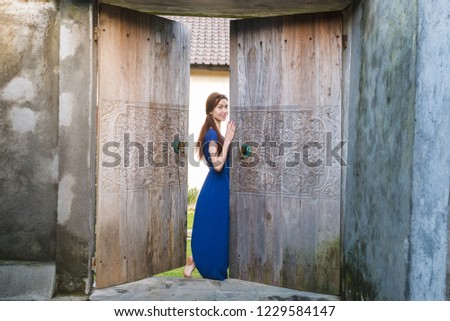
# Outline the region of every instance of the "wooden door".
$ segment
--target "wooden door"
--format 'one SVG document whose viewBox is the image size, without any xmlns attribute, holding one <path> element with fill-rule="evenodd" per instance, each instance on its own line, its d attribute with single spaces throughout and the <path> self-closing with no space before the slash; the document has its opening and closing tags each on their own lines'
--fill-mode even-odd
<svg viewBox="0 0 450 321">
<path fill-rule="evenodd" d="M 337 157 L 341 135 L 341 63 L 342 19 L 340 14 L 328 13 L 233 21 L 231 28 L 230 97 L 231 115 L 237 122 L 236 140 L 241 144 L 246 143 L 252 146 L 252 155 L 246 159 L 235 159 L 231 174 L 230 218 L 231 222 L 230 253 L 230 277 L 309 291 L 333 294 L 339 294 L 340 254 L 340 199 L 341 165 L 345 164 Z"/>
<path fill-rule="evenodd" d="M 96 241 L 96 286 L 100 288 L 141 279 L 185 264 L 187 195 L 187 166 L 183 152 L 176 153 L 172 147 L 172 142 L 177 139 L 183 141 L 187 137 L 189 69 L 189 34 L 179 23 L 147 14 L 108 5 L 101 5 L 99 14 L 98 37 L 98 155 Z"/>
</svg>

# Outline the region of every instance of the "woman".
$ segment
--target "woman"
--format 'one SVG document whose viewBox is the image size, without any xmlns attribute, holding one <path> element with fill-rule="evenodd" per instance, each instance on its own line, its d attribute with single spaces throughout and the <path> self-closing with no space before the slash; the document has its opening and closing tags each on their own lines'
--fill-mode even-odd
<svg viewBox="0 0 450 321">
<path fill-rule="evenodd" d="M 221 122 L 225 121 L 228 115 L 228 100 L 226 96 L 218 93 L 212 93 L 206 100 L 206 118 L 199 135 L 199 146 L 198 151 L 200 160 L 204 159 L 209 167 L 209 171 L 198 197 L 195 212 L 191 245 L 193 256 L 188 258 L 184 271 L 185 277 L 191 277 L 193 271 L 196 267 L 204 278 L 223 280 L 227 278 L 229 241 L 229 180 L 228 153 L 235 130 L 235 124 L 232 120 L 228 122 L 225 137 L 221 136 L 220 129 Z"/>
</svg>

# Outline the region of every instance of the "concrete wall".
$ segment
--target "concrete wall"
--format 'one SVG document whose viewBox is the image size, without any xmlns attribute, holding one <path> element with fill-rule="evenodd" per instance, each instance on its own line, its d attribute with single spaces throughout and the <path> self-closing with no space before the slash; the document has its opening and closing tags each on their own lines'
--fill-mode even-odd
<svg viewBox="0 0 450 321">
<path fill-rule="evenodd" d="M 0 167 L 0 298 L 47 299 L 53 295 L 55 279 L 56 231 L 58 175 L 58 76 L 59 24 L 57 7 L 52 3 L 19 3 L 11 2 L 0 4 L 0 65 L 0 144 L 1 148 Z M 45 264 L 33 264 L 40 261 Z"/>
<path fill-rule="evenodd" d="M 1 59 L 0 88 L 1 140 L 2 152 L 0 159 L 0 271 L 3 279 L 14 280 L 15 296 L 20 292 L 42 297 L 41 292 L 30 288 L 48 282 L 47 298 L 52 296 L 56 277 L 58 293 L 82 293 L 90 290 L 89 264 L 94 245 L 93 239 L 95 164 L 95 105 L 92 94 L 96 88 L 93 81 L 92 36 L 92 9 L 90 1 L 24 2 L 8 1 L 0 4 L 0 33 Z M 41 274 L 42 264 L 31 264 L 31 262 L 43 262 L 54 267 Z M 43 275 L 47 277 L 34 285 L 27 280 L 39 278 Z M 11 275 L 25 271 L 27 275 Z"/>
<path fill-rule="evenodd" d="M 449 218 L 450 152 L 449 143 L 450 133 L 450 3 L 446 0 L 418 0 L 417 58 L 417 76 L 413 169 L 412 186 L 412 208 L 410 246 L 410 272 L 409 279 L 410 287 L 408 299 L 415 300 L 441 300 L 445 298 L 450 299 L 450 275 L 446 274 L 449 269 L 449 246 L 448 242 L 449 230 L 448 226 Z"/>
<path fill-rule="evenodd" d="M 344 81 L 347 89 L 344 93 L 345 123 L 344 137 L 348 140 L 347 160 L 349 167 L 345 169 L 345 179 L 343 205 L 343 255 L 342 294 L 344 299 L 385 300 L 402 300 L 417 299 L 444 300 L 448 249 L 447 239 L 448 235 L 449 167 L 449 153 L 444 140 L 448 139 L 449 99 L 443 88 L 448 78 L 448 35 L 449 15 L 443 1 L 358 1 L 345 12 L 345 29 L 349 36 L 348 47 L 344 52 Z M 438 26 L 439 32 L 432 30 Z"/>
<path fill-rule="evenodd" d="M 0 100 L 1 128 L 0 143 L 2 150 L 0 158 L 0 260 L 35 261 L 55 261 L 58 172 L 59 157 L 58 152 L 58 72 L 59 28 L 58 11 L 54 3 L 1 3 L 0 8 L 0 59 L 1 63 L 0 84 Z"/>
<path fill-rule="evenodd" d="M 92 282 L 90 261 L 94 254 L 95 186 L 96 146 L 96 100 L 95 65 L 96 59 L 94 50 L 95 46 L 93 38 L 93 7 L 89 0 L 73 1 L 60 1 L 60 40 L 59 117 L 59 176 L 57 230 L 57 253 L 56 257 L 57 289 L 58 293 L 89 292 Z"/>
</svg>

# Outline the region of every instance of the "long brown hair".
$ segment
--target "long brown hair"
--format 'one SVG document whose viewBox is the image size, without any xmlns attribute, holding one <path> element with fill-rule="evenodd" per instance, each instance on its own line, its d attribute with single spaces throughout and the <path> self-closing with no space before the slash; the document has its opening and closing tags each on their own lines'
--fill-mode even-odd
<svg viewBox="0 0 450 321">
<path fill-rule="evenodd" d="M 205 136 L 207 131 L 211 128 L 216 131 L 218 138 L 218 156 L 222 151 L 222 146 L 224 142 L 224 138 L 221 134 L 219 128 L 217 128 L 216 124 L 211 114 L 210 114 L 219 103 L 222 99 L 226 99 L 228 102 L 228 98 L 225 95 L 215 92 L 209 95 L 206 101 L 206 118 L 199 135 L 197 146 L 196 146 L 199 157 L 200 160 L 204 158 L 203 147 L 205 140 Z"/>
</svg>

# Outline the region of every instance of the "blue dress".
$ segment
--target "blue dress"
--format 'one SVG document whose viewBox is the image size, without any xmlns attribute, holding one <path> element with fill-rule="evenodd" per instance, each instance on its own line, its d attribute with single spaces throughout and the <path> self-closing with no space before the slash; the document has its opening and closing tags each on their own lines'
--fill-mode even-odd
<svg viewBox="0 0 450 321">
<path fill-rule="evenodd" d="M 203 146 L 203 152 L 209 167 L 209 172 L 204 182 L 198 197 L 195 210 L 191 244 L 195 265 L 201 275 L 205 278 L 219 280 L 223 280 L 227 278 L 227 273 L 229 261 L 229 176 L 228 157 L 225 165 L 219 173 L 214 169 L 210 160 L 209 147 L 210 141 L 218 142 L 218 138 L 217 134 L 213 129 L 209 129 L 205 136 L 205 142 Z"/>
</svg>

